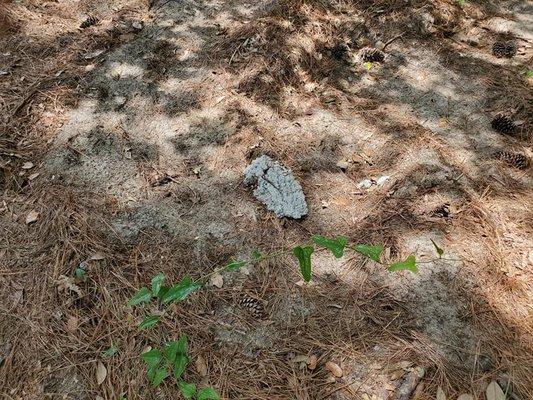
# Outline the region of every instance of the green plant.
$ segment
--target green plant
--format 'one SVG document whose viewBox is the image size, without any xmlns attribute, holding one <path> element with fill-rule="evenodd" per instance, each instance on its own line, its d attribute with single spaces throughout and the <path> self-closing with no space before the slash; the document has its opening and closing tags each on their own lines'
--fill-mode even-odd
<svg viewBox="0 0 533 400">
<path fill-rule="evenodd" d="M 183 396 L 187 399 L 208 400 L 218 400 L 219 397 L 215 390 L 209 387 L 198 390 L 195 384 L 184 381 L 182 377 L 186 369 L 189 362 L 188 353 L 188 342 L 186 334 L 182 334 L 178 341 L 167 342 L 162 352 L 155 348 L 141 354 L 141 358 L 147 365 L 147 376 L 153 386 L 157 388 L 168 376 L 172 375 Z"/>
<path fill-rule="evenodd" d="M 211 276 L 226 270 L 232 270 L 240 268 L 248 264 L 256 263 L 291 253 L 295 256 L 299 264 L 301 275 L 306 282 L 310 282 L 312 278 L 312 255 L 315 251 L 315 245 L 319 250 L 328 250 L 337 258 L 342 258 L 347 250 L 352 250 L 385 267 L 391 272 L 406 270 L 414 273 L 418 272 L 418 266 L 414 255 L 410 255 L 403 261 L 388 264 L 382 261 L 383 246 L 362 244 L 349 245 L 347 237 L 326 238 L 319 235 L 314 235 L 309 243 L 265 255 L 256 250 L 252 252 L 250 259 L 246 260 L 233 261 L 194 281 L 186 275 L 179 283 L 169 286 L 164 285 L 166 277 L 163 273 L 159 273 L 152 278 L 150 288 L 143 287 L 128 301 L 128 305 L 135 306 L 148 303 L 154 300 L 163 305 L 181 301 L 187 298 L 190 294 L 203 287 Z M 147 376 L 153 386 L 158 386 L 168 377 L 170 369 L 182 394 L 187 400 L 196 397 L 197 400 L 215 400 L 220 398 L 212 388 L 204 388 L 198 391 L 194 383 L 185 382 L 181 377 L 186 368 L 189 361 L 187 354 L 187 335 L 182 335 L 178 341 L 167 343 L 163 351 L 153 349 L 143 353 L 140 358 L 148 365 Z M 139 329 L 145 329 L 155 326 L 160 320 L 162 316 L 154 315 L 148 315 L 139 325 Z M 435 242 L 431 240 L 440 259 L 444 251 Z"/>
</svg>

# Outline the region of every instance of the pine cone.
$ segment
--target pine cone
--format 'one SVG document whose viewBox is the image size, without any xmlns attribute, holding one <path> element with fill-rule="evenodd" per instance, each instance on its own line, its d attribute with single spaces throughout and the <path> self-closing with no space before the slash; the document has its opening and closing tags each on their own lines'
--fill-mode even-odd
<svg viewBox="0 0 533 400">
<path fill-rule="evenodd" d="M 448 218 L 450 214 L 450 203 L 444 203 L 444 204 L 433 211 L 431 215 L 434 217 L 441 218 Z"/>
<path fill-rule="evenodd" d="M 244 307 L 248 309 L 255 318 L 263 318 L 265 315 L 265 311 L 263 306 L 261 302 L 257 299 L 245 295 L 240 299 L 240 304 Z"/>
<path fill-rule="evenodd" d="M 385 55 L 382 51 L 375 48 L 367 47 L 362 49 L 361 48 L 360 55 L 361 59 L 365 62 L 383 62 L 385 57 Z"/>
<path fill-rule="evenodd" d="M 91 26 L 96 25 L 99 21 L 99 19 L 97 17 L 93 16 L 89 16 L 86 20 L 81 23 L 80 28 L 81 29 L 85 29 L 90 27 Z"/>
<path fill-rule="evenodd" d="M 338 60 L 342 60 L 346 57 L 349 50 L 349 47 L 344 43 L 339 43 L 331 49 L 331 53 L 332 57 Z"/>
<path fill-rule="evenodd" d="M 506 151 L 498 151 L 495 155 L 495 157 L 509 166 L 520 170 L 524 170 L 528 168 L 529 164 L 529 160 L 527 156 L 523 154 L 519 153 L 514 153 Z"/>
<path fill-rule="evenodd" d="M 512 134 L 516 133 L 516 126 L 512 119 L 508 116 L 503 114 L 499 114 L 492 120 L 491 124 L 492 128 L 497 131 L 504 134 Z"/>
<path fill-rule="evenodd" d="M 514 41 L 498 41 L 493 44 L 492 51 L 493 55 L 498 58 L 506 57 L 507 58 L 512 58 L 517 52 L 517 47 Z"/>
</svg>

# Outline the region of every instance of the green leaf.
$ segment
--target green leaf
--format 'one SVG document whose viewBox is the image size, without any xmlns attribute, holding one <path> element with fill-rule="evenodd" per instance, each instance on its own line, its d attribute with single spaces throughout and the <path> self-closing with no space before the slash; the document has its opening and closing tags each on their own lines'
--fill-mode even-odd
<svg viewBox="0 0 533 400">
<path fill-rule="evenodd" d="M 187 354 L 188 350 L 187 336 L 184 334 L 182 334 L 177 342 L 172 342 L 167 348 L 166 358 L 173 364 L 173 372 L 176 379 L 179 379 L 186 367 L 189 361 Z"/>
<path fill-rule="evenodd" d="M 151 283 L 152 295 L 157 297 L 159 293 L 163 283 L 165 279 L 165 274 L 161 272 L 156 275 L 152 278 Z"/>
<path fill-rule="evenodd" d="M 139 329 L 145 329 L 153 326 L 158 323 L 161 317 L 159 316 L 152 315 L 145 318 L 139 325 Z"/>
<path fill-rule="evenodd" d="M 439 256 L 439 258 L 442 258 L 443 253 L 444 255 L 444 250 L 441 248 L 430 238 L 430 240 L 434 246 Z"/>
<path fill-rule="evenodd" d="M 149 302 L 151 298 L 151 293 L 149 289 L 145 287 L 143 287 L 129 300 L 127 304 L 131 306 L 134 306 L 143 303 Z"/>
<path fill-rule="evenodd" d="M 533 69 L 526 69 L 524 72 L 524 74 L 526 78 L 530 78 L 533 77 Z"/>
<path fill-rule="evenodd" d="M 179 379 L 185 370 L 189 361 L 187 355 L 182 354 L 178 354 L 174 362 L 173 368 L 173 372 L 175 379 Z"/>
<path fill-rule="evenodd" d="M 170 287 L 163 285 L 162 285 L 159 290 L 157 297 L 159 301 L 162 301 L 162 299 L 166 294 L 170 288 Z"/>
<path fill-rule="evenodd" d="M 188 383 L 184 381 L 178 381 L 178 386 L 181 392 L 185 399 L 188 399 L 193 398 L 196 393 L 196 385 L 193 383 Z"/>
<path fill-rule="evenodd" d="M 168 372 L 165 366 L 162 368 L 156 368 L 149 378 L 151 380 L 152 386 L 156 387 L 160 385 L 163 380 L 168 376 Z"/>
<path fill-rule="evenodd" d="M 393 272 L 401 270 L 408 270 L 414 273 L 418 273 L 418 268 L 416 264 L 415 256 L 414 255 L 410 255 L 405 261 L 401 262 L 395 263 L 389 266 L 388 269 L 391 272 Z"/>
<path fill-rule="evenodd" d="M 141 354 L 141 358 L 149 367 L 153 367 L 159 365 L 160 361 L 161 361 L 162 355 L 160 351 L 156 349 L 151 350 Z"/>
<path fill-rule="evenodd" d="M 185 276 L 180 283 L 169 288 L 169 289 L 161 299 L 161 303 L 167 303 L 177 301 L 181 301 L 185 299 L 188 295 L 197 290 L 202 286 L 198 283 L 192 282 L 188 276 Z"/>
<path fill-rule="evenodd" d="M 201 389 L 198 393 L 197 400 L 219 400 L 220 398 L 218 394 L 217 394 L 215 390 L 209 387 L 208 387 Z"/>
<path fill-rule="evenodd" d="M 224 269 L 231 270 L 238 269 L 242 267 L 247 264 L 247 261 L 234 261 L 224 266 Z"/>
<path fill-rule="evenodd" d="M 354 250 L 357 252 L 366 256 L 372 260 L 379 263 L 381 262 L 380 260 L 381 254 L 383 251 L 383 246 L 379 245 L 375 246 L 371 246 L 362 244 L 359 244 L 355 246 Z"/>
<path fill-rule="evenodd" d="M 118 347 L 114 346 L 111 346 L 106 350 L 102 352 L 102 355 L 106 357 L 110 357 L 117 353 L 118 351 Z"/>
<path fill-rule="evenodd" d="M 314 248 L 311 246 L 302 247 L 298 246 L 293 249 L 293 253 L 296 257 L 298 259 L 301 273 L 305 281 L 308 282 L 311 280 L 311 255 L 314 251 Z"/>
<path fill-rule="evenodd" d="M 257 250 L 254 250 L 252 253 L 252 260 L 254 261 L 258 261 L 263 257 L 261 253 Z"/>
<path fill-rule="evenodd" d="M 84 268 L 78 267 L 77 267 L 74 272 L 76 279 L 83 281 L 87 280 L 86 279 L 86 271 Z"/>
<path fill-rule="evenodd" d="M 372 69 L 373 65 L 373 63 L 371 62 L 366 62 L 362 65 L 369 71 Z"/>
<path fill-rule="evenodd" d="M 179 339 L 177 343 L 178 347 L 178 353 L 181 354 L 187 355 L 188 351 L 188 342 L 187 335 L 185 334 L 181 334 Z"/>
<path fill-rule="evenodd" d="M 335 239 L 328 239 L 324 237 L 319 235 L 315 235 L 312 239 L 314 243 L 322 247 L 329 249 L 337 259 L 343 257 L 344 249 L 348 242 L 347 238 L 344 236 L 339 236 Z"/>
</svg>

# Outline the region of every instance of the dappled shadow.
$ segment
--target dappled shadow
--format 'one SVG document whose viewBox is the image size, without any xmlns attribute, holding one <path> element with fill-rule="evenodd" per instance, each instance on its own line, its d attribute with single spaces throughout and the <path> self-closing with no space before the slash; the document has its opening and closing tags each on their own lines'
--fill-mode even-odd
<svg viewBox="0 0 533 400">
<path fill-rule="evenodd" d="M 136 356 L 147 346 L 157 346 L 185 331 L 190 337 L 191 360 L 202 354 L 210 366 L 205 378 L 191 367 L 187 378 L 214 385 L 226 398 L 357 398 L 366 393 L 389 396 L 382 388 L 398 386 L 398 363 L 405 360 L 428 369 L 425 392 L 432 396 L 439 384 L 448 390 L 483 392 L 486 382 L 530 353 L 524 327 L 497 305 L 482 285 L 491 275 L 478 264 L 492 265 L 487 256 L 464 268 L 457 261 L 429 261 L 430 239 L 452 241 L 468 225 L 471 236 L 459 236 L 483 248 L 488 244 L 476 236 L 485 216 L 469 212 L 477 199 L 507 199 L 529 189 L 527 178 L 491 165 L 490 152 L 510 144 L 526 146 L 528 132 L 516 138 L 505 138 L 490 129 L 489 107 L 496 97 L 522 95 L 521 76 L 505 73 L 488 61 L 464 54 L 447 41 L 436 46 L 427 38 L 451 36 L 456 30 L 461 9 L 453 5 L 450 19 L 437 20 L 438 32 L 428 31 L 417 13 L 412 30 L 405 23 L 422 2 L 391 1 L 341 5 L 323 1 L 289 2 L 258 11 L 256 20 L 233 29 L 246 14 L 238 2 L 218 5 L 182 1 L 154 4 L 156 17 L 130 32 L 96 35 L 92 45 L 74 59 L 84 71 L 78 90 L 85 95 L 69 112 L 44 161 L 43 175 L 49 180 L 28 185 L 22 190 L 47 223 L 47 234 L 10 220 L 20 234 L 46 270 L 46 281 L 17 306 L 22 319 L 7 311 L 1 324 L 18 347 L 27 340 L 34 354 L 43 347 L 32 335 L 42 336 L 59 354 L 44 353 L 43 363 L 53 365 L 51 373 L 40 373 L 35 381 L 45 391 L 77 396 L 81 393 L 150 398 L 158 395 L 145 385 L 144 369 Z M 384 244 L 387 261 L 398 261 L 411 252 L 421 253 L 420 275 L 393 274 L 356 256 L 338 262 L 318 251 L 314 258 L 314 286 L 300 286 L 296 261 L 286 257 L 222 276 L 225 282 L 164 311 L 158 305 L 148 311 L 164 315 L 161 329 L 138 333 L 136 326 L 144 311 L 121 306 L 137 287 L 148 285 L 150 277 L 163 270 L 173 283 L 187 274 L 195 279 L 236 258 L 247 257 L 254 247 L 267 252 L 306 241 L 314 233 L 334 236 L 343 233 L 354 243 Z M 266 152 L 290 167 L 299 178 L 310 205 L 310 215 L 304 221 L 280 221 L 254 201 L 248 190 L 241 185 L 241 172 L 249 160 Z M 404 29 L 408 30 L 387 48 L 385 62 L 365 66 L 356 56 L 358 49 L 395 38 Z M 23 351 L 1 366 L 5 387 L 17 391 L 19 381 L 32 380 L 31 372 L 11 372 L 27 358 Z M 125 349 L 106 361 L 110 378 L 100 387 L 94 383 L 93 359 L 115 342 Z M 256 321 L 238 306 L 238 295 L 244 291 L 266 302 L 267 320 Z M 72 276 L 81 263 L 89 264 L 87 280 L 76 281 L 83 294 L 55 288 L 60 275 Z M 57 377 L 72 364 L 83 379 L 83 388 L 66 389 Z M 344 377 L 329 385 L 325 363 L 331 359 L 343 366 Z M 432 211 L 446 202 L 457 203 L 463 214 L 454 209 L 449 218 L 435 218 Z M 317 354 L 320 365 L 315 371 L 292 361 L 295 356 Z M 386 184 L 361 190 L 359 180 L 387 175 Z M 517 392 L 529 393 L 523 366 L 516 376 Z M 76 41 L 72 32 L 53 40 L 66 46 Z M 476 79 L 480 74 L 494 82 L 497 92 Z M 11 261 L 24 275 L 32 276 L 28 265 Z M 526 98 L 518 117 L 531 117 Z M 72 315 L 80 324 L 73 331 L 66 322 Z M 343 42 L 350 48 L 346 55 L 334 51 Z M 171 397 L 176 389 L 165 383 L 162 390 Z M 16 261 L 18 249 L 7 248 L 9 258 Z M 18 339 L 11 327 L 25 328 Z M 43 315 L 34 317 L 37 301 Z M 28 332 L 26 325 L 36 326 L 37 333 Z M 83 195 L 82 190 L 94 193 L 95 199 Z M 481 268 L 479 275 L 469 276 L 474 268 Z M 98 251 L 104 258 L 88 259 Z M 504 329 L 488 330 L 498 322 Z M 492 282 L 503 293 L 506 286 Z M 495 175 L 507 185 L 492 181 Z"/>
</svg>

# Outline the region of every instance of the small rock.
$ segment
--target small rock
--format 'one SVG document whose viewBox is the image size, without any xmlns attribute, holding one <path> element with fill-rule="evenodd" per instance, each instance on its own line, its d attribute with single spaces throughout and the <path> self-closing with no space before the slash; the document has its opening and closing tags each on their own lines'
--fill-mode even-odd
<svg viewBox="0 0 533 400">
<path fill-rule="evenodd" d="M 115 110 L 119 110 L 123 108 L 127 101 L 127 97 L 118 95 L 113 98 L 113 105 Z"/>
<path fill-rule="evenodd" d="M 340 168 L 342 171 L 346 171 L 348 169 L 349 163 L 348 161 L 344 160 L 339 160 L 341 161 L 337 162 L 336 166 Z"/>
<path fill-rule="evenodd" d="M 367 189 L 371 187 L 373 183 L 372 180 L 368 179 L 365 179 L 357 184 L 356 187 L 359 189 Z"/>
<path fill-rule="evenodd" d="M 279 218 L 287 217 L 297 219 L 301 218 L 308 214 L 308 208 L 302 188 L 289 169 L 265 155 L 254 160 L 244 171 L 245 178 L 243 182 L 247 185 L 255 184 L 254 196 Z"/>
<path fill-rule="evenodd" d="M 135 30 L 139 31 L 143 29 L 144 26 L 143 25 L 142 21 L 137 21 L 137 20 L 132 22 L 132 26 Z"/>
<path fill-rule="evenodd" d="M 376 185 L 378 186 L 382 186 L 388 179 L 389 181 L 390 176 L 382 176 L 376 180 Z"/>
</svg>

